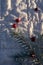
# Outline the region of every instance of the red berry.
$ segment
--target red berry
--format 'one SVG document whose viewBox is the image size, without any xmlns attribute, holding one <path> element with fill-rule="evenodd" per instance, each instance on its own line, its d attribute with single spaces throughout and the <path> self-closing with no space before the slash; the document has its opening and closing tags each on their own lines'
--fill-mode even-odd
<svg viewBox="0 0 43 65">
<path fill-rule="evenodd" d="M 15 20 L 18 24 L 20 22 L 20 18 L 18 18 Z"/>
<path fill-rule="evenodd" d="M 30 53 L 30 57 L 35 58 L 35 53 L 33 51 Z"/>
<path fill-rule="evenodd" d="M 12 27 L 15 28 L 18 26 L 15 24 L 13 24 Z"/>
<path fill-rule="evenodd" d="M 35 54 L 32 54 L 33 59 L 35 56 Z"/>
<path fill-rule="evenodd" d="M 32 42 L 35 42 L 36 38 L 35 36 L 34 36 L 30 38 Z"/>
<path fill-rule="evenodd" d="M 33 10 L 37 12 L 38 10 L 38 8 L 33 8 L 35 9 Z"/>
</svg>

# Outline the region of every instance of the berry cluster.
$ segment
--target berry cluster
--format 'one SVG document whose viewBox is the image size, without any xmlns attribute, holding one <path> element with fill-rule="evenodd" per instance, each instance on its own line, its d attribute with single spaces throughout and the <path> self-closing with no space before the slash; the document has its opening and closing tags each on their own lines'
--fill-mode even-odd
<svg viewBox="0 0 43 65">
<path fill-rule="evenodd" d="M 17 18 L 15 21 L 15 22 L 17 22 L 12 25 L 13 28 L 17 28 L 17 25 L 21 20 L 20 18 Z M 16 24 L 17 23 L 17 24 Z"/>
</svg>

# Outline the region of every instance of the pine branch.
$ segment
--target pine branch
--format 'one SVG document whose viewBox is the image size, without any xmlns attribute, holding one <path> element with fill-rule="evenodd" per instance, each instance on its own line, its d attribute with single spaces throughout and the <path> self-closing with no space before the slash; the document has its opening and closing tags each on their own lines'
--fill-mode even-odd
<svg viewBox="0 0 43 65">
<path fill-rule="evenodd" d="M 32 49 L 33 49 L 30 43 L 29 44 L 29 40 L 24 37 L 21 33 L 17 34 L 16 33 L 12 33 L 13 36 L 12 36 L 15 40 L 16 38 L 16 40 L 20 45 L 21 43 L 21 47 L 24 47 L 26 50 L 26 47 L 28 51 Z"/>
<path fill-rule="evenodd" d="M 17 54 L 13 56 L 10 56 L 15 59 L 18 58 L 26 58 L 27 57 L 28 59 L 29 55 L 25 53 L 26 54 L 22 53 L 21 54 Z"/>
<path fill-rule="evenodd" d="M 29 44 L 29 40 L 25 38 L 24 39 L 24 35 L 23 37 L 21 33 L 18 34 L 12 33 L 14 39 L 16 39 L 18 43 L 20 43 L 23 48 L 25 49 L 25 53 L 22 52 L 22 53 L 14 55 L 15 56 L 12 55 L 13 58 L 27 58 L 25 57 L 29 58 L 31 56 L 29 54 L 31 50 L 35 50 L 31 47 L 33 46 Z M 27 48 L 27 49 L 26 50 L 26 48 Z M 27 51 L 27 52 L 26 53 L 26 51 Z"/>
<path fill-rule="evenodd" d="M 33 57 L 29 54 L 25 53 L 25 54 L 21 52 L 21 54 L 17 54 L 13 56 L 11 56 L 13 59 L 19 62 L 21 62 L 22 65 L 22 62 L 26 59 L 32 58 Z M 40 60 L 36 57 L 34 58 L 33 58 L 32 62 L 33 62 L 40 65 Z M 33 61 L 34 60 L 36 61 Z"/>
</svg>

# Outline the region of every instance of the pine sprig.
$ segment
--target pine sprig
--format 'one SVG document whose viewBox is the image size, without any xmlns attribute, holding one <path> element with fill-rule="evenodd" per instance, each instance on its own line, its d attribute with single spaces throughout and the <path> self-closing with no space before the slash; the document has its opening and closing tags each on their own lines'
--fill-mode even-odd
<svg viewBox="0 0 43 65">
<path fill-rule="evenodd" d="M 26 53 L 20 52 L 19 54 L 13 55 L 12 54 L 12 58 L 17 59 L 17 58 L 20 59 L 20 58 L 24 60 L 24 58 L 28 58 L 31 57 L 30 52 L 30 51 L 34 50 L 33 51 L 35 50 L 32 48 L 31 42 L 30 44 L 29 39 L 27 39 L 20 33 L 17 34 L 13 32 L 11 35 L 13 39 L 14 38 L 20 45 L 21 43 L 21 47 L 24 48 L 25 52 Z M 34 62 L 36 62 L 36 63 L 40 61 L 40 60 Z M 42 36 L 41 38 L 43 38 Z"/>
<path fill-rule="evenodd" d="M 25 60 L 25 59 L 29 60 L 27 59 L 32 58 L 30 54 L 25 53 L 21 52 L 21 54 L 18 54 L 11 56 L 13 59 L 19 62 L 21 62 L 22 65 L 23 63 Z M 40 65 L 40 60 L 36 57 L 34 58 L 33 58 L 32 62 L 36 63 L 34 64 L 39 64 Z M 35 61 L 34 62 L 34 60 L 35 60 Z"/>
<path fill-rule="evenodd" d="M 20 46 L 27 48 L 27 50 L 29 50 L 33 49 L 30 43 L 29 42 L 21 33 L 17 34 L 13 32 L 12 35 L 13 38 L 20 44 L 22 45 Z"/>
</svg>

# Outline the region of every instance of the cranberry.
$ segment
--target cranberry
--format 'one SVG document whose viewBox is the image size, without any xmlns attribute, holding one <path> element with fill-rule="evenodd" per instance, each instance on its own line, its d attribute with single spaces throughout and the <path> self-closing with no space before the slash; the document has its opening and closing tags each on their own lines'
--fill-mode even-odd
<svg viewBox="0 0 43 65">
<path fill-rule="evenodd" d="M 12 27 L 15 28 L 18 26 L 15 24 L 13 24 Z"/>
<path fill-rule="evenodd" d="M 32 54 L 32 57 L 35 58 L 35 54 Z"/>
<path fill-rule="evenodd" d="M 33 36 L 30 38 L 32 42 L 35 42 L 36 38 L 37 37 Z"/>
<path fill-rule="evenodd" d="M 30 57 L 35 58 L 35 53 L 33 51 L 30 53 Z"/>
<path fill-rule="evenodd" d="M 18 23 L 19 23 L 21 19 L 19 18 L 18 17 L 15 21 Z"/>
<path fill-rule="evenodd" d="M 37 12 L 38 10 L 38 8 L 33 8 L 35 9 L 33 10 Z"/>
</svg>

